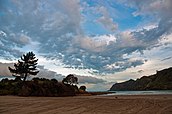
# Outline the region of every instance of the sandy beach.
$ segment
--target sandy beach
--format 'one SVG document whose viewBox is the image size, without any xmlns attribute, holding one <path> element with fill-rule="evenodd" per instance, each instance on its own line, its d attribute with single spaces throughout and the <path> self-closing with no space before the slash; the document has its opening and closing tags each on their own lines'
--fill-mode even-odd
<svg viewBox="0 0 172 114">
<path fill-rule="evenodd" d="M 172 95 L 124 95 L 122 96 L 116 95 L 114 96 L 86 96 L 64 97 L 28 97 L 6 96 L 0 96 L 0 113 L 3 114 L 56 114 L 172 114 Z"/>
</svg>

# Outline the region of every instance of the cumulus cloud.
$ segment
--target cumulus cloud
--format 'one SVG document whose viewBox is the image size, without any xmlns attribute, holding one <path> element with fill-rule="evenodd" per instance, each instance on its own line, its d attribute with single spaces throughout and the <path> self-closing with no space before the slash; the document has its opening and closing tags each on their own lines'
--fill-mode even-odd
<svg viewBox="0 0 172 114">
<path fill-rule="evenodd" d="M 160 18 L 164 18 L 171 17 L 170 13 L 172 8 L 172 1 L 170 0 L 147 0 L 139 2 L 140 1 L 134 0 L 130 2 L 129 5 L 133 6 L 131 7 L 136 7 L 138 8 L 136 12 L 134 12 L 134 14 L 135 16 L 140 15 L 155 15 Z"/>
<path fill-rule="evenodd" d="M 125 48 L 132 47 L 144 47 L 145 46 L 144 42 L 137 40 L 130 31 L 123 31 L 125 32 L 121 32 L 119 35 L 118 40 L 117 38 L 117 43 L 118 45 L 119 43 L 120 47 L 125 47 L 123 48 L 127 47 Z"/>
<path fill-rule="evenodd" d="M 0 36 L 3 37 L 7 37 L 6 33 L 4 31 L 0 31 Z"/>
<path fill-rule="evenodd" d="M 136 16 L 149 16 L 153 21 L 158 23 L 157 26 L 157 27 L 147 30 L 144 29 L 139 31 L 134 31 L 132 34 L 138 39 L 146 43 L 147 43 L 148 46 L 155 45 L 161 37 L 161 36 L 169 34 L 172 32 L 172 17 L 171 13 L 172 5 L 172 1 L 170 0 L 149 0 L 139 1 L 135 0 L 131 1 L 126 0 L 125 3 L 130 6 L 134 8 L 136 8 L 136 10 L 133 14 Z"/>
<path fill-rule="evenodd" d="M 44 1 L 38 0 L 33 2 L 29 1 L 10 1 L 7 4 L 5 0 L 0 2 L 3 7 L 1 7 L 1 14 L 5 14 L 4 15 L 0 15 L 0 21 L 3 23 L 0 25 L 1 29 L 7 36 L 5 40 L 11 45 L 8 46 L 15 47 L 13 46 L 21 47 L 25 46 L 28 41 L 28 37 L 24 37 L 28 35 L 31 39 L 31 41 L 36 41 L 41 43 L 40 48 L 37 50 L 41 52 L 46 52 L 46 49 L 53 49 L 60 45 L 62 41 L 66 41 L 70 39 L 71 40 L 70 38 L 63 39 L 64 35 L 71 34 L 78 34 L 81 32 L 80 23 L 80 10 L 79 1 L 75 0 L 59 1 Z M 46 45 L 47 41 L 50 44 Z M 13 19 L 13 21 L 10 20 Z"/>
<path fill-rule="evenodd" d="M 130 1 L 126 0 L 124 1 L 128 7 L 132 7 L 134 11 L 133 14 L 135 16 L 151 17 L 152 20 L 156 20 L 157 25 L 148 29 L 142 28 L 143 29 L 128 31 L 128 30 L 112 34 L 104 35 L 87 35 L 82 27 L 84 8 L 79 3 L 83 1 L 74 0 L 54 1 L 55 0 L 45 1 L 40 0 L 30 1 L 21 1 L 12 0 L 8 2 L 5 0 L 1 0 L 0 7 L 0 50 L 1 58 L 8 59 L 20 56 L 25 51 L 27 47 L 37 52 L 38 55 L 46 58 L 55 60 L 59 61 L 69 68 L 81 69 L 91 69 L 93 74 L 112 73 L 122 71 L 128 68 L 135 67 L 146 63 L 144 58 L 140 58 L 136 60 L 132 60 L 129 58 L 125 58 L 124 55 L 128 55 L 133 53 L 137 51 L 143 54 L 144 50 L 150 49 L 158 45 L 161 46 L 167 44 L 171 44 L 171 39 L 166 40 L 167 36 L 172 32 L 172 22 L 171 9 L 172 9 L 170 0 L 148 0 L 140 1 L 134 0 Z M 114 32 L 118 28 L 118 24 L 114 22 L 114 19 L 108 7 L 112 8 L 111 4 L 106 3 L 105 5 L 99 4 L 98 1 L 97 5 L 87 6 L 87 9 L 90 8 L 97 12 L 95 17 L 89 16 L 92 20 L 102 24 L 105 28 L 111 31 L 110 33 Z"/>
<path fill-rule="evenodd" d="M 81 48 L 86 49 L 90 51 L 96 52 L 100 52 L 105 51 L 106 46 L 107 46 L 117 41 L 115 40 L 117 39 L 114 35 L 110 34 L 111 35 L 99 35 L 91 37 L 85 36 L 77 36 L 74 40 L 74 45 L 79 45 Z"/>
<path fill-rule="evenodd" d="M 110 17 L 109 13 L 105 7 L 101 6 L 102 7 L 98 7 L 97 10 L 102 16 L 101 17 L 97 19 L 97 22 L 101 23 L 104 27 L 113 32 L 118 28 L 118 24 L 113 21 L 113 18 Z"/>
<path fill-rule="evenodd" d="M 31 42 L 30 43 L 31 38 L 25 34 L 21 32 L 22 33 L 9 33 L 2 31 L 1 30 L 0 41 L 0 54 L 4 56 L 2 56 L 0 57 L 8 60 L 11 60 L 15 58 L 17 58 L 23 53 L 20 49 L 25 46 L 29 45 Z"/>
<path fill-rule="evenodd" d="M 147 61 L 143 59 L 128 59 L 128 60 L 116 62 L 112 64 L 109 64 L 104 67 L 106 70 L 111 70 L 112 71 L 113 70 L 118 71 L 122 71 L 128 68 L 135 67 L 139 65 L 141 65 L 145 63 Z"/>
</svg>

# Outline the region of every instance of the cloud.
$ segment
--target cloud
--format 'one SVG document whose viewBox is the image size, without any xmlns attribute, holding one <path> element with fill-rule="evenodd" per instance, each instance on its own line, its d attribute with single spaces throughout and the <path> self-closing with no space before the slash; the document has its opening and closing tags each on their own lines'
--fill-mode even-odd
<svg viewBox="0 0 172 114">
<path fill-rule="evenodd" d="M 101 23 L 105 28 L 113 32 L 118 28 L 118 24 L 116 23 L 114 23 L 113 18 L 110 17 L 109 13 L 105 7 L 101 6 L 102 7 L 98 7 L 97 10 L 102 16 L 101 17 L 97 19 L 97 22 Z"/>
<path fill-rule="evenodd" d="M 83 7 L 81 1 L 75 0 L 56 1 L 52 0 L 48 1 L 36 0 L 34 2 L 28 1 L 16 1 L 14 0 L 6 2 L 5 0 L 1 0 L 0 15 L 0 50 L 1 58 L 6 59 L 12 59 L 17 58 L 23 54 L 23 52 L 33 50 L 40 57 L 46 58 L 46 60 L 54 60 L 55 65 L 58 63 L 67 69 L 82 69 L 89 70 L 91 75 L 103 75 L 109 73 L 114 73 L 124 71 L 129 68 L 136 67 L 145 64 L 147 59 L 146 56 L 144 58 L 145 50 L 160 46 L 167 48 L 167 43 L 169 47 L 168 53 L 171 48 L 171 38 L 167 37 L 172 31 L 171 1 L 169 0 L 164 1 L 156 0 L 157 1 L 149 0 L 139 1 L 135 0 L 131 1 L 126 0 L 124 1 L 127 6 L 127 8 L 132 7 L 132 12 L 134 17 L 140 16 L 144 19 L 151 22 L 147 24 L 153 25 L 151 24 L 155 20 L 156 26 L 146 28 L 144 24 L 140 23 L 142 25 L 141 30 L 139 27 L 132 30 L 119 31 L 114 33 L 118 28 L 118 23 L 115 22 L 114 13 L 110 12 L 117 7 L 112 7 L 113 1 L 109 2 L 100 1 L 95 3 L 96 4 L 86 3 L 89 6 Z M 103 34 L 97 35 L 98 34 L 91 35 L 84 31 L 83 25 L 87 15 L 90 22 L 92 22 L 101 24 L 104 28 L 110 31 L 107 35 Z M 139 59 L 131 60 L 129 57 L 125 59 L 124 55 L 130 55 L 135 52 L 141 53 Z M 160 6 L 158 10 L 156 6 Z M 91 26 L 89 30 L 93 30 Z M 48 69 L 49 65 L 45 67 Z M 92 12 L 93 14 L 89 17 Z M 91 13 L 89 13 L 90 9 Z"/>
<path fill-rule="evenodd" d="M 87 91 L 102 91 L 109 90 L 109 88 L 116 82 L 112 80 L 113 82 L 106 81 L 106 80 L 101 78 L 90 76 L 85 76 L 77 75 L 75 76 L 79 78 L 78 79 L 79 85 L 77 86 L 80 86 L 85 85 L 87 89 Z"/>
<path fill-rule="evenodd" d="M 117 41 L 116 40 L 116 39 L 114 35 L 102 35 L 100 36 L 89 37 L 87 36 L 77 36 L 75 39 L 74 44 L 79 45 L 80 47 L 89 51 L 96 52 L 101 52 L 105 51 L 106 46 L 107 46 L 112 43 Z"/>
<path fill-rule="evenodd" d="M 23 34 L 21 34 L 20 38 L 19 36 L 19 41 L 24 44 L 29 44 L 30 40 L 29 42 L 30 39 L 31 38 Z"/>
<path fill-rule="evenodd" d="M 121 32 L 119 35 L 118 39 L 117 40 L 117 44 L 121 45 L 118 47 L 122 47 L 124 48 L 127 47 L 125 48 L 134 47 L 138 47 L 136 48 L 140 47 L 144 47 L 145 46 L 144 42 L 140 41 L 134 37 L 132 33 L 129 31 L 123 31 L 125 32 Z"/>
<path fill-rule="evenodd" d="M 6 59 L 10 60 L 15 57 L 19 57 L 19 56 L 22 52 L 20 50 L 16 49 L 16 47 L 20 47 L 19 48 L 24 45 L 28 43 L 29 43 L 29 37 L 26 36 L 22 34 L 7 34 L 6 32 L 2 31 L 0 33 L 1 33 L 0 38 L 0 54 L 4 56 L 1 56 L 1 58 L 4 57 Z"/>
<path fill-rule="evenodd" d="M 52 78 L 59 80 L 57 81 L 61 81 L 64 77 L 63 75 L 59 74 L 58 74 L 55 72 L 44 68 L 44 66 L 38 66 L 39 72 L 37 76 L 36 77 L 50 79 L 54 79 Z"/>
<path fill-rule="evenodd" d="M 37 50 L 41 52 L 46 52 L 48 48 L 49 49 L 53 50 L 63 42 L 69 40 L 71 38 L 65 38 L 63 39 L 64 36 L 70 34 L 78 34 L 81 32 L 80 23 L 80 8 L 79 1 L 75 0 L 59 1 L 61 2 L 55 1 L 50 1 L 46 2 L 46 1 L 42 2 L 43 1 L 39 0 L 33 2 L 25 1 L 9 1 L 9 4 L 4 1 L 2 2 L 1 13 L 5 15 L 0 15 L 0 20 L 3 24 L 0 25 L 1 31 L 3 31 L 7 36 L 5 39 L 7 43 L 9 43 L 10 48 L 14 47 L 14 46 L 18 47 L 22 47 L 24 46 L 29 42 L 28 37 L 30 37 L 31 42 L 35 42 L 36 41 L 42 44 Z M 48 40 L 48 45 L 46 45 L 46 44 Z M 63 46 L 62 47 L 62 48 L 66 46 L 67 45 Z M 13 19 L 13 21 L 10 20 Z M 23 36 L 28 36 L 26 37 Z"/>
<path fill-rule="evenodd" d="M 55 73 L 57 72 L 51 71 L 49 70 L 44 68 L 44 66 L 40 66 L 36 67 L 39 69 L 39 72 L 36 76 L 37 77 L 42 78 L 53 79 L 54 78 L 60 81 L 64 78 L 64 76 L 60 74 Z M 0 61 L 0 68 L 1 68 L 0 72 L 0 76 L 12 76 L 12 75 L 9 70 L 8 67 L 12 67 L 13 68 L 14 63 L 1 63 Z M 30 78 L 36 77 L 34 76 L 30 76 L 32 77 L 27 77 Z"/>
<path fill-rule="evenodd" d="M 136 72 L 140 73 L 144 72 L 144 70 L 139 70 Z"/>
<path fill-rule="evenodd" d="M 115 85 L 115 82 L 105 82 L 105 83 L 91 84 L 84 84 L 86 87 L 88 92 L 89 91 L 107 91 L 111 88 L 114 83 Z"/>
<path fill-rule="evenodd" d="M 118 82 L 126 81 L 127 80 L 131 79 L 135 79 L 139 78 L 143 76 L 146 76 L 157 73 L 156 72 L 156 70 L 160 70 L 171 67 L 171 62 L 172 46 L 171 44 L 165 44 L 167 45 L 163 45 L 156 47 L 152 47 L 154 48 L 144 50 L 143 53 L 141 53 L 138 51 L 133 52 L 124 56 L 124 58 L 129 58 L 131 59 L 129 60 L 134 62 L 136 59 L 139 63 L 142 62 L 145 64 L 141 64 L 134 67 L 130 67 L 124 68 L 125 70 L 120 71 L 122 72 L 116 72 L 115 74 L 107 75 L 106 74 L 106 79 L 109 80 L 114 80 Z M 111 66 L 112 68 L 114 67 L 121 68 L 115 64 Z M 170 34 L 169 36 L 166 36 L 166 38 L 169 38 Z M 167 41 L 169 41 L 168 39 Z"/>
<path fill-rule="evenodd" d="M 0 72 L 0 76 L 11 76 L 11 74 L 9 70 L 8 69 L 9 66 L 13 66 L 13 63 L 1 63 L 0 61 L 0 68 L 1 68 Z"/>
<path fill-rule="evenodd" d="M 107 82 L 105 80 L 94 77 L 90 76 L 82 76 L 76 75 L 77 79 L 78 77 L 79 83 L 83 84 L 86 83 L 95 84 Z"/>
<path fill-rule="evenodd" d="M 169 15 L 171 11 L 172 7 L 172 5 L 170 4 L 172 4 L 171 0 L 155 0 L 157 1 L 151 0 L 147 0 L 139 2 L 140 1 L 134 0 L 128 4 L 132 5 L 133 7 L 137 7 L 137 11 L 133 13 L 136 15 L 134 16 L 141 15 L 155 15 L 160 18 L 164 18 L 171 17 L 171 15 Z"/>
<path fill-rule="evenodd" d="M 136 0 L 130 1 L 127 0 L 125 1 L 126 5 L 130 6 L 134 8 L 136 8 L 136 10 L 133 14 L 136 16 L 141 16 L 146 17 L 144 18 L 150 17 L 150 23 L 151 21 L 151 20 L 157 23 L 157 27 L 147 30 L 144 29 L 140 31 L 136 31 L 132 33 L 134 36 L 136 38 L 142 41 L 143 42 L 147 43 L 148 46 L 154 45 L 159 42 L 158 41 L 163 35 L 167 35 L 171 33 L 172 31 L 172 15 L 170 15 L 171 13 L 172 5 L 172 1 L 170 0 L 147 0 L 141 1 L 141 2 Z"/>
<path fill-rule="evenodd" d="M 0 36 L 3 37 L 7 37 L 6 33 L 4 31 L 0 31 Z"/>
<path fill-rule="evenodd" d="M 172 59 L 172 57 L 168 57 L 163 59 L 160 61 L 165 61 L 171 59 Z"/>
<path fill-rule="evenodd" d="M 147 61 L 143 59 L 126 59 L 128 60 L 119 61 L 112 64 L 109 64 L 104 67 L 107 71 L 107 72 L 111 73 L 114 69 L 114 71 L 119 71 L 117 72 L 123 71 L 129 68 L 138 66 L 143 64 Z"/>
</svg>

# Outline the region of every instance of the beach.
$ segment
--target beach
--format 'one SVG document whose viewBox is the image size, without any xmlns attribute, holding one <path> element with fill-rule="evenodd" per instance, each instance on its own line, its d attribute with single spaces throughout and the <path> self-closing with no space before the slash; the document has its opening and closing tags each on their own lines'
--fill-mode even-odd
<svg viewBox="0 0 172 114">
<path fill-rule="evenodd" d="M 172 114 L 172 95 L 115 95 L 111 96 L 85 96 L 63 97 L 28 97 L 8 96 L 0 96 L 0 114 L 53 114 Z"/>
</svg>

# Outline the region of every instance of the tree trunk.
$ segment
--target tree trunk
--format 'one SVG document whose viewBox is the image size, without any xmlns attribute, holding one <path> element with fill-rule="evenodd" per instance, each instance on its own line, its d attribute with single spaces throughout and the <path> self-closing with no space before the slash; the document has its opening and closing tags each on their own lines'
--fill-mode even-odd
<svg viewBox="0 0 172 114">
<path fill-rule="evenodd" d="M 25 82 L 27 77 L 27 73 L 26 72 L 23 80 Z"/>
</svg>

